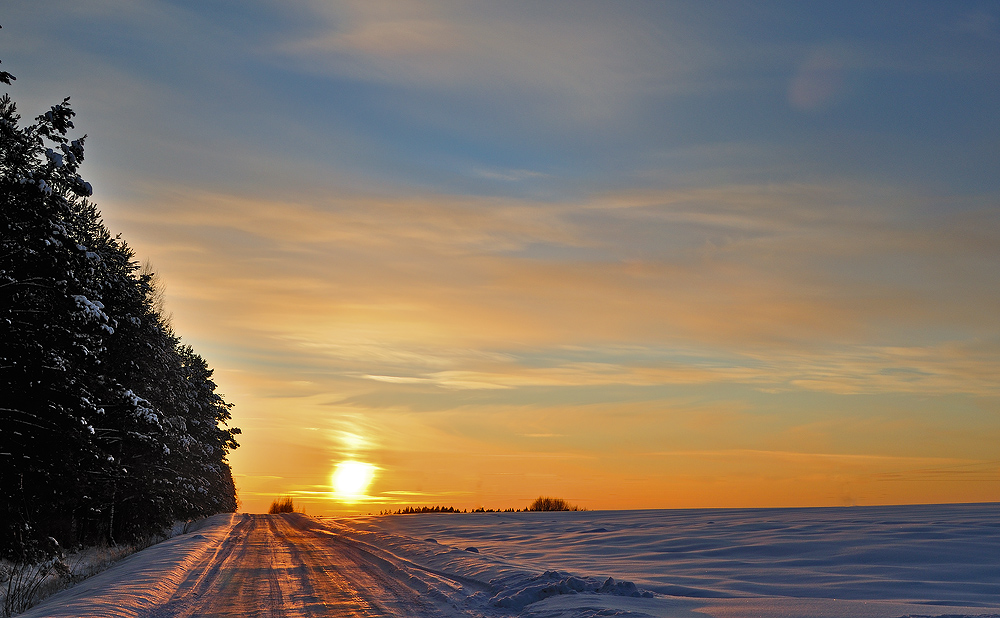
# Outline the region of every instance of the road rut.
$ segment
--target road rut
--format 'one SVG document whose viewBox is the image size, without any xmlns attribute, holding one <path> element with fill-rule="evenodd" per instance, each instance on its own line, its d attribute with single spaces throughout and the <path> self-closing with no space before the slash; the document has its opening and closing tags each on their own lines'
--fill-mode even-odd
<svg viewBox="0 0 1000 618">
<path fill-rule="evenodd" d="M 200 567 L 189 572 L 172 597 L 151 614 L 151 618 L 193 617 L 292 618 L 317 616 L 360 617 L 396 616 L 435 617 L 443 616 L 416 578 L 400 578 L 399 569 L 383 558 L 303 517 L 278 515 L 247 515 L 231 531 L 212 556 Z"/>
</svg>

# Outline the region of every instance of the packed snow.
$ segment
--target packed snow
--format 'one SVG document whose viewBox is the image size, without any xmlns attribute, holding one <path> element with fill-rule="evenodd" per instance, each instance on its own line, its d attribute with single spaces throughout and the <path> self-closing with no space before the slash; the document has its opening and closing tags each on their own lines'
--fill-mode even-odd
<svg viewBox="0 0 1000 618">
<path fill-rule="evenodd" d="M 994 504 L 796 509 L 745 509 L 436 514 L 313 519 L 302 515 L 222 515 L 206 520 L 198 530 L 174 538 L 132 556 L 111 569 L 49 599 L 27 613 L 24 617 L 255 615 L 594 617 L 598 616 L 720 618 L 983 616 L 1000 618 L 1000 505 Z"/>
</svg>

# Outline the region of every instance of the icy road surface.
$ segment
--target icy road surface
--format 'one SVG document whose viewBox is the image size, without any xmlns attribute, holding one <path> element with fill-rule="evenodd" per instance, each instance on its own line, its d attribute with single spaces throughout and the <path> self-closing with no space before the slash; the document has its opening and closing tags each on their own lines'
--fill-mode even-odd
<svg viewBox="0 0 1000 618">
<path fill-rule="evenodd" d="M 316 525 L 314 521 L 302 516 L 246 515 L 232 530 L 212 556 L 198 568 L 190 571 L 170 599 L 154 612 L 154 616 L 187 617 L 216 616 L 397 616 L 440 616 L 431 603 L 397 577 L 395 570 L 376 556 Z"/>
<path fill-rule="evenodd" d="M 169 540 L 134 555 L 105 572 L 43 602 L 23 617 L 132 617 L 215 616 L 266 617 L 330 616 L 595 618 L 599 616 L 698 618 L 877 618 L 978 616 L 1000 618 L 1000 504 L 816 509 L 769 509 L 548 513 L 438 514 L 318 520 L 301 515 L 220 515 L 206 520 L 198 530 Z"/>
<path fill-rule="evenodd" d="M 105 573 L 50 599 L 22 616 L 67 616 L 232 617 L 385 616 L 442 616 L 420 582 L 407 583 L 407 577 L 391 564 L 360 545 L 327 531 L 316 521 L 301 515 L 252 515 L 218 516 L 202 531 L 178 537 L 133 556 Z M 164 548 L 169 550 L 164 560 L 149 560 Z"/>
</svg>

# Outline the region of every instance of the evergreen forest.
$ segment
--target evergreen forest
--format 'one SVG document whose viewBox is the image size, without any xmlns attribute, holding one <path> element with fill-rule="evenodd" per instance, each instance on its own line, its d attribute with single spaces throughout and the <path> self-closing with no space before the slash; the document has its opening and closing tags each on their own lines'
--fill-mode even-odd
<svg viewBox="0 0 1000 618">
<path fill-rule="evenodd" d="M 91 197 L 92 188 L 78 173 L 84 158 L 84 136 L 74 137 L 73 113 L 68 98 L 28 123 L 22 122 L 14 102 L 6 93 L 0 100 L 0 558 L 16 563 L 37 563 L 76 545 L 130 542 L 166 531 L 174 522 L 237 510 L 236 493 L 227 454 L 236 447 L 239 429 L 226 426 L 232 408 L 216 390 L 211 367 L 190 346 L 184 345 L 164 315 L 156 275 L 141 267 L 128 243 L 109 231 Z M 10 86 L 14 76 L 0 70 L 0 81 Z"/>
</svg>

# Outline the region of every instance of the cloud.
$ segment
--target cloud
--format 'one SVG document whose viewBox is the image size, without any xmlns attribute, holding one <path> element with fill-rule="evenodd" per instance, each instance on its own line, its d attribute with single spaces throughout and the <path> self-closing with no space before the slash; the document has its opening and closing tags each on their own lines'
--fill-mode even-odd
<svg viewBox="0 0 1000 618">
<path fill-rule="evenodd" d="M 683 91 L 694 86 L 686 77 L 720 55 L 703 40 L 677 24 L 661 22 L 654 27 L 639 15 L 593 5 L 586 7 L 562 3 L 509 6 L 486 2 L 468 3 L 425 1 L 380 6 L 365 2 L 312 3 L 316 25 L 312 34 L 290 38 L 275 48 L 301 69 L 329 76 L 386 83 L 410 89 L 461 92 L 466 101 L 482 107 L 483 96 L 520 101 L 519 110 L 528 108 L 552 120 L 566 119 L 615 121 L 618 115 L 634 106 L 644 94 L 668 90 Z"/>
<path fill-rule="evenodd" d="M 473 174 L 485 178 L 510 182 L 518 182 L 529 179 L 533 179 L 549 177 L 549 174 L 530 170 L 520 169 L 497 170 L 482 169 L 478 168 L 473 170 Z"/>
<path fill-rule="evenodd" d="M 770 392 L 804 390 L 849 394 L 908 393 L 933 394 L 968 393 L 986 396 L 1000 396 L 994 377 L 1000 368 L 1000 350 L 996 343 L 986 346 L 960 342 L 950 342 L 936 346 L 869 348 L 825 348 L 822 354 L 810 353 L 790 354 L 772 350 L 740 356 L 686 354 L 679 361 L 676 349 L 644 349 L 643 359 L 629 364 L 602 362 L 570 362 L 560 359 L 559 350 L 549 350 L 550 364 L 540 368 L 536 356 L 508 355 L 506 362 L 484 363 L 468 356 L 453 355 L 450 366 L 465 368 L 408 375 L 363 375 L 366 379 L 395 384 L 431 386 L 452 390 L 503 389 L 531 387 L 663 386 L 667 385 L 744 384 Z M 614 349 L 591 348 L 588 353 L 595 357 L 614 356 Z"/>
<path fill-rule="evenodd" d="M 278 243 L 284 248 L 293 246 L 306 247 L 331 243 L 347 243 L 351 246 L 382 248 L 400 245 L 448 254 L 456 253 L 510 251 L 537 242 L 573 245 L 579 243 L 569 223 L 559 217 L 560 206 L 514 199 L 455 195 L 426 195 L 418 197 L 388 196 L 337 197 L 300 195 L 297 201 L 282 201 L 181 189 L 163 188 L 150 193 L 170 196 L 171 204 L 166 209 L 158 201 L 143 208 L 132 205 L 119 216 L 124 221 L 190 228 L 233 230 Z"/>
<path fill-rule="evenodd" d="M 803 62 L 788 86 L 788 99 L 793 108 L 803 111 L 816 111 L 832 105 L 843 92 L 845 84 L 845 63 L 837 52 L 827 49 L 820 49 L 813 52 Z"/>
<path fill-rule="evenodd" d="M 239 354 L 262 365 L 282 358 L 301 366 L 334 368 L 353 379 L 460 391 L 598 385 L 744 383 L 773 392 L 801 389 L 834 392 L 996 392 L 991 378 L 1000 364 L 993 327 L 1000 280 L 986 265 L 1000 259 L 1000 225 L 985 201 L 960 203 L 950 215 L 928 215 L 939 206 L 926 196 L 890 188 L 840 184 L 789 184 L 622 191 L 562 202 L 452 195 L 289 196 L 285 201 L 187 190 L 164 191 L 169 201 L 129 207 L 120 220 L 166 278 L 170 308 L 192 336 L 255 342 Z M 621 359 L 616 349 L 642 349 L 642 358 Z M 559 351 L 568 345 L 589 351 L 575 359 Z"/>
<path fill-rule="evenodd" d="M 986 463 L 975 459 L 935 457 L 905 456 L 874 454 L 828 453 L 804 452 L 776 450 L 741 449 L 728 449 L 724 450 L 688 450 L 666 451 L 654 454 L 667 457 L 737 458 L 772 459 L 800 464 L 815 463 L 839 463 L 851 466 L 866 466 L 873 463 L 884 464 L 894 464 L 917 468 L 932 467 L 965 466 Z"/>
</svg>

